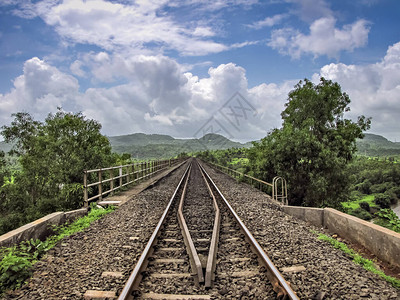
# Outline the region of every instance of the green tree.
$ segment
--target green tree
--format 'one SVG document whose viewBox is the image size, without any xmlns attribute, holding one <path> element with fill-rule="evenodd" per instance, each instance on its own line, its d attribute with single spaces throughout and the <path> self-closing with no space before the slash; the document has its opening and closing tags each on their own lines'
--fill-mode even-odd
<svg viewBox="0 0 400 300">
<path fill-rule="evenodd" d="M 287 179 L 289 187 L 289 202 L 295 205 L 318 206 L 324 205 L 335 206 L 346 197 L 349 185 L 349 178 L 346 169 L 347 163 L 351 161 L 356 148 L 356 138 L 363 138 L 362 132 L 370 127 L 370 119 L 362 116 L 355 122 L 344 118 L 344 113 L 349 111 L 350 98 L 347 94 L 342 92 L 339 84 L 322 78 L 317 86 L 307 79 L 299 82 L 289 94 L 285 109 L 282 113 L 283 125 L 281 129 L 274 129 L 264 138 L 250 149 L 248 153 L 250 168 L 253 174 L 269 181 L 277 174 Z"/>
<path fill-rule="evenodd" d="M 13 115 L 15 119 L 10 126 L 3 126 L 1 132 L 6 142 L 14 144 L 12 152 L 18 155 L 21 171 L 15 181 L 19 190 L 25 190 L 19 196 L 23 198 L 28 195 L 26 206 L 31 210 L 26 214 L 36 217 L 59 209 L 64 210 L 81 207 L 83 203 L 82 190 L 83 170 L 101 167 L 112 163 L 111 147 L 107 138 L 100 133 L 101 124 L 94 120 L 87 119 L 80 113 L 67 113 L 59 109 L 57 113 L 48 115 L 44 123 L 36 121 L 27 113 L 18 113 Z"/>
<path fill-rule="evenodd" d="M 3 186 L 4 182 L 4 178 L 6 175 L 6 167 L 5 154 L 4 152 L 0 150 L 0 187 Z"/>
</svg>

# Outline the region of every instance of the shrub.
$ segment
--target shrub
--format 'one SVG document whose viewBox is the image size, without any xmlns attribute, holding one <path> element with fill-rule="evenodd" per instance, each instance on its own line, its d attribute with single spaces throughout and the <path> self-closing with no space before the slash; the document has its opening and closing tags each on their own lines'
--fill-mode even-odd
<svg viewBox="0 0 400 300">
<path fill-rule="evenodd" d="M 392 209 L 381 209 L 380 211 L 375 214 L 378 218 L 374 223 L 400 233 L 400 218 L 394 213 Z"/>
<path fill-rule="evenodd" d="M 370 180 L 367 179 L 362 182 L 363 183 L 358 184 L 355 186 L 356 190 L 357 190 L 364 194 L 371 194 L 371 184 Z"/>
<path fill-rule="evenodd" d="M 364 201 L 365 202 L 360 202 L 359 204 L 361 208 L 368 212 L 370 212 L 370 208 L 369 203 Z"/>
<path fill-rule="evenodd" d="M 395 194 L 397 198 L 400 198 L 400 186 L 396 186 L 391 188 L 390 188 L 388 192 Z"/>
<path fill-rule="evenodd" d="M 388 198 L 390 202 L 391 205 L 393 205 L 397 203 L 398 202 L 398 198 L 394 192 L 391 191 L 393 190 L 389 190 L 384 193 Z"/>
<path fill-rule="evenodd" d="M 390 182 L 384 182 L 386 183 L 376 184 L 375 184 L 370 187 L 371 193 L 384 193 L 393 187 L 393 184 Z"/>
<path fill-rule="evenodd" d="M 372 215 L 367 211 L 361 208 L 356 208 L 358 209 L 352 210 L 349 213 L 349 214 L 357 217 L 364 220 L 368 220 L 367 221 L 372 219 Z"/>
<path fill-rule="evenodd" d="M 376 204 L 382 208 L 390 208 L 390 197 L 386 194 L 379 194 L 375 195 L 374 201 Z"/>
</svg>

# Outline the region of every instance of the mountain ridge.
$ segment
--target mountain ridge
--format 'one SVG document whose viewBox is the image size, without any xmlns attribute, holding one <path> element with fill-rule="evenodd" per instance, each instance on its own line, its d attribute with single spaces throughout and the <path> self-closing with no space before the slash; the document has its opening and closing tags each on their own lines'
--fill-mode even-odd
<svg viewBox="0 0 400 300">
<path fill-rule="evenodd" d="M 173 157 L 184 152 L 195 152 L 209 150 L 213 150 L 235 148 L 248 148 L 252 146 L 251 142 L 243 143 L 233 141 L 221 135 L 213 133 L 209 133 L 198 139 L 194 138 L 175 138 L 169 135 L 157 134 L 133 133 L 133 134 L 114 136 L 107 136 L 115 153 L 129 153 L 133 158 L 142 159 L 155 159 Z M 365 133 L 364 139 L 357 139 L 358 154 L 370 156 L 381 156 L 400 155 L 400 142 L 393 142 L 380 135 L 368 133 Z M 11 149 L 11 145 L 2 141 L 0 144 L 0 150 L 7 152 Z"/>
</svg>

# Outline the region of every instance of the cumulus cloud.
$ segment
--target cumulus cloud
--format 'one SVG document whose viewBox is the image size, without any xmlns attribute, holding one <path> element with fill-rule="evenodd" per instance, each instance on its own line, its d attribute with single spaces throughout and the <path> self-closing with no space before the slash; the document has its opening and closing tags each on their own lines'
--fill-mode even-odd
<svg viewBox="0 0 400 300">
<path fill-rule="evenodd" d="M 270 41 L 268 43 L 269 46 L 283 54 L 289 55 L 296 60 L 305 54 L 311 54 L 316 57 L 325 55 L 329 57 L 337 57 L 341 51 L 352 51 L 356 48 L 361 47 L 366 45 L 368 40 L 369 24 L 366 20 L 361 19 L 352 24 L 345 25 L 340 29 L 336 27 L 336 19 L 332 17 L 324 17 L 313 22 L 310 27 L 310 33 L 306 35 L 292 28 L 286 28 L 275 30 L 272 32 Z"/>
<path fill-rule="evenodd" d="M 364 65 L 348 65 L 341 63 L 327 65 L 322 68 L 319 74 L 314 74 L 314 81 L 320 76 L 339 82 L 343 90 L 347 92 L 351 98 L 352 116 L 363 115 L 372 117 L 372 126 L 371 131 L 385 136 L 394 139 L 398 138 L 399 129 L 398 120 L 400 113 L 400 42 L 389 47 L 385 56 L 381 61 L 374 64 Z"/>
<path fill-rule="evenodd" d="M 188 71 L 186 67 L 165 56 L 138 55 L 129 57 L 101 52 L 97 52 L 82 60 L 84 65 L 78 64 L 80 68 L 100 74 L 103 68 L 108 70 L 109 78 L 113 83 L 107 88 L 90 88 L 83 92 L 79 91 L 78 81 L 72 76 L 62 72 L 45 61 L 35 57 L 26 61 L 24 65 L 23 74 L 14 80 L 14 86 L 9 93 L 0 95 L 0 115 L 1 125 L 10 123 L 10 113 L 24 110 L 30 112 L 37 118 L 42 119 L 50 112 L 61 106 L 66 110 L 81 111 L 88 117 L 100 121 L 103 125 L 103 132 L 108 135 L 116 135 L 140 132 L 170 134 L 177 137 L 192 137 L 202 128 L 213 128 L 217 132 L 217 125 L 223 124 L 226 136 L 240 140 L 262 138 L 272 128 L 281 126 L 281 114 L 289 92 L 299 80 L 287 81 L 280 84 L 272 83 L 263 83 L 253 87 L 249 87 L 245 69 L 233 63 L 228 63 L 209 68 L 207 75 L 201 78 Z M 349 117 L 354 118 L 362 114 L 373 117 L 372 132 L 383 134 L 389 138 L 398 138 L 399 127 L 397 119 L 400 114 L 400 42 L 389 47 L 386 54 L 381 61 L 367 65 L 347 65 L 342 63 L 330 64 L 322 67 L 319 73 L 314 75 L 313 80 L 317 81 L 320 76 L 339 82 L 343 90 L 349 94 L 352 101 Z M 243 98 L 231 98 L 238 91 Z M 123 80 L 123 84 L 115 80 L 119 75 Z M 247 111 L 240 109 L 241 105 L 247 107 Z M 104 80 L 99 74 L 98 80 Z M 206 123 L 213 119 L 213 124 Z"/>
<path fill-rule="evenodd" d="M 56 68 L 43 61 L 36 57 L 25 61 L 23 69 L 23 74 L 14 80 L 14 86 L 9 93 L 0 96 L 0 117 L 3 122 L 10 119 L 11 113 L 25 110 L 30 112 L 34 115 L 42 118 L 48 114 L 48 112 L 53 111 L 59 106 L 67 105 L 74 102 L 74 98 L 78 91 L 79 85 L 77 80 L 71 76 L 61 72 Z"/>
<path fill-rule="evenodd" d="M 103 126 L 103 132 L 108 135 L 117 135 L 138 132 L 158 132 L 180 137 L 192 137 L 211 118 L 215 118 L 220 124 L 224 124 L 226 131 L 221 133 L 237 139 L 255 139 L 264 136 L 270 128 L 279 126 L 280 114 L 288 91 L 292 85 L 263 84 L 249 89 L 245 69 L 232 63 L 223 64 L 209 68 L 208 75 L 203 78 L 196 76 L 172 59 L 161 55 L 155 56 L 139 55 L 127 58 L 100 52 L 91 54 L 90 61 L 97 64 L 94 72 L 107 67 L 110 78 L 121 75 L 127 83 L 116 83 L 108 88 L 90 88 L 83 92 L 79 91 L 78 80 L 37 58 L 33 58 L 25 62 L 23 74 L 14 80 L 14 88 L 8 93 L 0 96 L 1 125 L 9 123 L 11 113 L 19 111 L 28 111 L 38 119 L 44 119 L 49 112 L 54 112 L 58 105 L 69 111 L 81 111 L 88 117 L 100 121 Z M 230 98 L 238 91 L 242 94 L 244 101 Z M 248 108 L 243 108 L 233 115 L 234 110 L 243 105 Z M 80 71 L 83 66 L 77 62 L 75 68 Z M 85 69 L 91 70 L 91 66 L 85 65 Z M 247 114 L 240 116 L 241 112 Z M 231 125 L 234 120 L 235 126 Z"/>
</svg>

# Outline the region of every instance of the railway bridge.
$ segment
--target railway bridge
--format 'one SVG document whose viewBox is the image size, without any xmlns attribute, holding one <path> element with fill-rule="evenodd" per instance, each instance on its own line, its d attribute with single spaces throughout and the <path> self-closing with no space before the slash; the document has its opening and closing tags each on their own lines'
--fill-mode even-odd
<svg viewBox="0 0 400 300">
<path fill-rule="evenodd" d="M 318 239 L 316 232 L 327 233 L 323 227 L 323 222 L 306 222 L 310 213 L 297 213 L 300 218 L 293 217 L 282 205 L 258 189 L 236 180 L 210 165 L 192 158 L 182 162 L 175 162 L 175 167 L 166 162 L 140 168 L 156 175 L 156 179 L 145 180 L 127 191 L 105 199 L 100 199 L 105 192 L 100 187 L 98 200 L 104 205 L 119 204 L 118 209 L 96 222 L 89 229 L 66 238 L 35 265 L 32 278 L 19 289 L 4 295 L 4 299 L 331 299 L 399 299 L 400 291 L 378 276 L 353 263 L 343 252 Z M 134 181 L 140 177 L 132 170 L 127 173 L 126 182 Z M 117 188 L 111 184 L 110 192 Z M 126 176 L 119 173 L 120 178 Z"/>
</svg>

